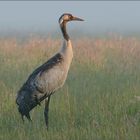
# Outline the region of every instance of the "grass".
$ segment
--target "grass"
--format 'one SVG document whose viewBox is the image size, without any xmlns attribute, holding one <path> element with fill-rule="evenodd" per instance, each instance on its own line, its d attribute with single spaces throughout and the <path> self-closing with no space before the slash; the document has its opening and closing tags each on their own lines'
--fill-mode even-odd
<svg viewBox="0 0 140 140">
<path fill-rule="evenodd" d="M 24 125 L 17 110 L 15 102 L 16 95 L 18 90 L 33 70 L 38 66 L 43 63 L 58 50 L 61 45 L 61 40 L 57 39 L 45 38 L 41 39 L 41 38 L 34 37 L 22 42 L 15 38 L 10 38 L 0 39 L 0 139 L 3 140 L 15 139 L 22 140 L 47 140 L 94 140 L 139 140 L 140 136 L 139 129 L 140 131 L 140 60 L 140 38 L 130 37 L 121 37 L 117 36 L 117 37 L 89 39 L 87 38 L 82 38 L 73 40 L 74 58 L 67 80 L 63 88 L 53 95 L 50 103 L 49 126 L 50 126 L 49 131 L 46 131 L 43 113 L 44 107 L 44 103 L 39 107 L 35 108 L 31 113 L 33 123 L 29 123 L 25 121 Z"/>
</svg>

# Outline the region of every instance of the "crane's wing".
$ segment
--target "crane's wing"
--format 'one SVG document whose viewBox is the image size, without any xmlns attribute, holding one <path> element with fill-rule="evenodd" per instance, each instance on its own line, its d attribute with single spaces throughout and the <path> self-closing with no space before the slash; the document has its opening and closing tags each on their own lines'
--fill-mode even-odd
<svg viewBox="0 0 140 140">
<path fill-rule="evenodd" d="M 60 63 L 63 59 L 62 55 L 59 53 L 58 53 L 55 55 L 42 65 L 35 69 L 31 75 L 30 75 L 28 79 L 29 81 L 35 77 L 36 77 L 37 74 L 41 72 L 41 73 L 50 69 L 56 65 L 56 64 Z"/>
<path fill-rule="evenodd" d="M 54 67 L 59 64 L 63 61 L 63 56 L 59 53 L 56 54 L 56 55 L 51 58 L 46 62 L 42 65 L 33 71 L 33 73 L 29 76 L 27 82 L 26 80 L 26 84 L 30 85 L 30 87 L 35 86 L 35 88 L 39 91 L 43 93 L 46 92 L 45 89 L 45 87 L 41 86 L 45 84 L 46 83 L 42 83 L 47 80 L 47 75 L 48 71 Z M 45 73 L 45 77 L 44 75 Z"/>
</svg>

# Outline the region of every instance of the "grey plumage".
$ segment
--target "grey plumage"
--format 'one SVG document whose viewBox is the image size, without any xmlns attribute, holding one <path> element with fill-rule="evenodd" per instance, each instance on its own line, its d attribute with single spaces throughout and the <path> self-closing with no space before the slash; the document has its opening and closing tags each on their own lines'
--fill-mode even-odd
<svg viewBox="0 0 140 140">
<path fill-rule="evenodd" d="M 52 90 L 48 91 L 50 90 L 47 91 L 47 89 L 39 84 L 36 84 L 42 82 L 43 82 L 44 74 L 45 74 L 54 67 L 59 65 L 63 60 L 63 56 L 59 53 L 57 53 L 57 54 L 45 63 L 39 67 L 32 73 L 24 84 L 18 92 L 18 95 L 16 101 L 19 106 L 21 103 L 22 102 L 21 108 L 19 108 L 20 112 L 22 112 L 22 108 L 24 108 L 24 110 L 22 114 L 28 114 L 29 111 L 35 107 L 35 106 L 40 105 L 40 102 L 54 92 L 55 92 L 55 89 L 51 91 Z M 29 118 L 28 116 L 27 118 Z"/>
<path fill-rule="evenodd" d="M 40 105 L 40 102 L 47 98 L 45 105 L 45 109 L 44 114 L 45 116 L 46 126 L 48 126 L 48 114 L 50 98 L 53 93 L 57 90 L 62 87 L 66 79 L 68 72 L 73 56 L 72 45 L 69 37 L 66 31 L 66 23 L 69 21 L 76 20 L 83 21 L 82 19 L 75 17 L 70 14 L 64 14 L 60 17 L 59 21 L 60 27 L 64 38 L 64 42 L 62 47 L 60 51 L 45 63 L 33 71 L 33 73 L 29 76 L 27 80 L 23 85 L 18 92 L 16 100 L 17 106 L 18 104 L 18 109 L 21 115 L 23 120 L 25 119 L 22 117 L 26 116 L 28 120 L 31 120 L 29 113 L 35 106 Z"/>
</svg>

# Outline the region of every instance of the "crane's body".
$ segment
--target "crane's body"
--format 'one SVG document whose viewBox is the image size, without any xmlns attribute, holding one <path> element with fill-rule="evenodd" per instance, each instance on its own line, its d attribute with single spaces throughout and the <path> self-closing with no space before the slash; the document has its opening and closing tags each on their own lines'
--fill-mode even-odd
<svg viewBox="0 0 140 140">
<path fill-rule="evenodd" d="M 44 71 L 40 71 L 36 76 L 33 82 L 42 92 L 49 95 L 49 94 L 53 93 L 58 89 L 63 86 L 64 83 L 66 79 L 70 65 L 72 60 L 73 54 L 72 47 L 70 39 L 68 42 L 64 41 L 63 46 L 60 52 L 56 54 L 49 62 L 48 60 L 47 64 L 51 63 L 52 67 L 49 69 L 45 69 Z"/>
<path fill-rule="evenodd" d="M 33 108 L 39 104 L 40 106 L 40 102 L 47 98 L 45 106 L 45 110 L 44 114 L 45 114 L 46 125 L 48 125 L 48 113 L 50 97 L 53 93 L 63 86 L 65 81 L 66 80 L 70 65 L 72 61 L 73 55 L 72 45 L 68 35 L 66 31 L 66 22 L 71 21 L 67 19 L 73 16 L 70 14 L 64 14 L 60 17 L 59 21 L 63 36 L 64 36 L 64 40 L 63 45 L 58 53 L 51 58 L 45 63 L 33 71 L 33 73 L 29 76 L 27 80 L 20 89 L 17 96 L 16 103 L 18 104 L 19 108 L 19 112 L 21 113 L 22 117 L 25 116 L 30 120 L 31 120 L 29 113 Z M 75 17 L 72 17 L 78 20 L 82 21 L 83 20 Z"/>
</svg>

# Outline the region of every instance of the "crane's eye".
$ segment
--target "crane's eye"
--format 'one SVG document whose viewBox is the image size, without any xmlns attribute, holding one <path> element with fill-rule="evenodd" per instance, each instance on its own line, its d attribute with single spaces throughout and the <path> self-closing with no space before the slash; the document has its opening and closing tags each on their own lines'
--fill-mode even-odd
<svg viewBox="0 0 140 140">
<path fill-rule="evenodd" d="M 72 19 L 74 17 L 71 15 L 69 15 L 69 19 Z"/>
</svg>

